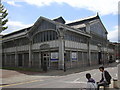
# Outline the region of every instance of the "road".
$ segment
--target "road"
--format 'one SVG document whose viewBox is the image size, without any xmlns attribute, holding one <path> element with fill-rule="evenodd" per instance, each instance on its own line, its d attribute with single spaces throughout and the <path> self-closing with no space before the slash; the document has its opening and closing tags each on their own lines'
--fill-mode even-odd
<svg viewBox="0 0 120 90">
<path fill-rule="evenodd" d="M 101 77 L 101 73 L 98 69 L 95 69 L 87 71 L 76 73 L 71 74 L 60 76 L 56 76 L 48 78 L 41 79 L 24 82 L 12 84 L 3 86 L 3 88 L 84 88 L 86 87 L 86 83 L 87 81 L 85 77 L 86 72 L 87 73 L 91 73 L 92 77 L 97 81 L 99 81 Z M 106 70 L 110 72 L 110 73 L 113 78 L 117 78 L 117 67 L 108 67 L 110 68 L 105 68 Z"/>
</svg>

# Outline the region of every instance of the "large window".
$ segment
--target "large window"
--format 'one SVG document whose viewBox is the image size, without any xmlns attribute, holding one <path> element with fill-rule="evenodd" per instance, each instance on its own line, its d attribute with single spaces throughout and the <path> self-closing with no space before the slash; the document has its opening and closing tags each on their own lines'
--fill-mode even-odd
<svg viewBox="0 0 120 90">
<path fill-rule="evenodd" d="M 65 35 L 65 39 L 67 40 L 74 41 L 82 43 L 87 43 L 87 37 L 76 33 L 67 32 Z"/>
<path fill-rule="evenodd" d="M 102 46 L 106 46 L 107 42 L 107 40 L 102 37 L 98 36 L 94 34 L 90 34 L 92 35 L 91 42 L 92 45 L 96 45 L 101 44 Z"/>
<path fill-rule="evenodd" d="M 50 30 L 48 31 L 41 32 L 35 35 L 33 39 L 33 43 L 38 43 L 47 41 L 56 40 L 58 39 L 57 34 L 57 32 Z"/>
<path fill-rule="evenodd" d="M 3 48 L 8 48 L 18 46 L 27 45 L 29 42 L 28 38 L 24 38 L 26 37 L 22 38 L 16 39 L 6 42 L 3 43 Z"/>
</svg>

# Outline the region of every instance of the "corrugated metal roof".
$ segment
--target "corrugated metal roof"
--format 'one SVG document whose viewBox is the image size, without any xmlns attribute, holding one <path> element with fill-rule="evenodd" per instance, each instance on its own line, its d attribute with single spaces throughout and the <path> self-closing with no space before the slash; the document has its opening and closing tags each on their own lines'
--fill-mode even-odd
<svg viewBox="0 0 120 90">
<path fill-rule="evenodd" d="M 98 13 L 97 15 L 84 18 L 70 22 L 65 25 L 67 25 L 71 26 L 74 25 L 81 24 L 87 21 L 91 21 L 96 19 L 100 19 Z"/>
<path fill-rule="evenodd" d="M 29 31 L 32 26 L 31 27 L 25 28 L 21 30 L 15 31 L 11 33 L 4 35 L 3 34 L 3 38 L 6 37 L 16 34 L 17 34 L 27 31 L 25 30 Z"/>
</svg>

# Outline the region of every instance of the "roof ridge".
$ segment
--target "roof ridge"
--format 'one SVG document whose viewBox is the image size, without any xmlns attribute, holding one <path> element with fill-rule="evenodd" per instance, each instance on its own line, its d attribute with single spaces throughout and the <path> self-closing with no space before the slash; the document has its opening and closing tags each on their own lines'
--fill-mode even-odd
<svg viewBox="0 0 120 90">
<path fill-rule="evenodd" d="M 57 19 L 61 17 L 64 18 L 61 16 L 57 16 L 57 17 L 50 19 L 52 20 Z"/>
<path fill-rule="evenodd" d="M 82 21 L 93 18 L 98 17 L 99 17 L 98 12 L 97 14 L 93 16 L 89 16 L 84 18 L 78 19 L 67 23 L 65 24 L 69 24 Z"/>
</svg>

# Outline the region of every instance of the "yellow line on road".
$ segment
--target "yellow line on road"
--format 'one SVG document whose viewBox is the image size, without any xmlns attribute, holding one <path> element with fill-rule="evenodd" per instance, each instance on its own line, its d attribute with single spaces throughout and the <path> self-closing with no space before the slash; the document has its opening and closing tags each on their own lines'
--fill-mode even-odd
<svg viewBox="0 0 120 90">
<path fill-rule="evenodd" d="M 44 81 L 42 80 L 32 80 L 34 81 L 23 82 L 14 84 L 4 85 L 0 86 L 0 87 L 4 87 L 13 86 L 17 85 L 26 84 L 39 81 Z"/>
</svg>

